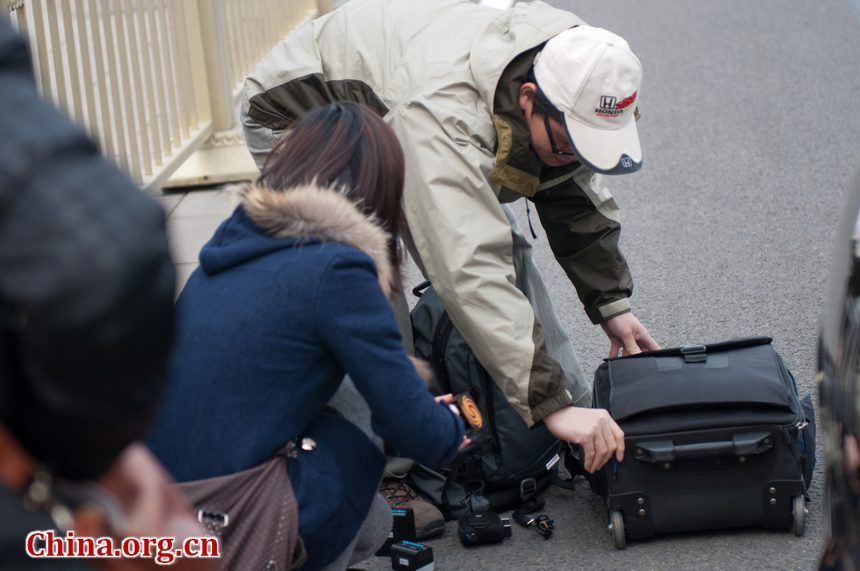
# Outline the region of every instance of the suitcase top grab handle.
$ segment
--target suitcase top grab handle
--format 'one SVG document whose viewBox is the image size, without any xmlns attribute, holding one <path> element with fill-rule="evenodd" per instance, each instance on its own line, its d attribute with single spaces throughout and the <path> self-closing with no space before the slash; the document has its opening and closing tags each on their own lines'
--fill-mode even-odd
<svg viewBox="0 0 860 571">
<path fill-rule="evenodd" d="M 721 456 L 749 456 L 763 453 L 773 447 L 773 435 L 766 431 L 735 434 L 731 440 L 708 442 L 703 442 L 676 444 L 670 439 L 642 441 L 635 444 L 633 457 L 638 461 L 646 463 L 658 463 L 673 462 L 680 459 L 688 459 Z"/>
<path fill-rule="evenodd" d="M 594 385 L 594 400 L 599 408 L 606 408 L 617 422 L 625 422 L 638 415 L 653 414 L 669 414 L 674 410 L 709 409 L 751 409 L 788 411 L 799 417 L 799 406 L 793 379 L 768 338 L 748 338 L 729 342 L 699 346 L 692 346 L 638 354 L 609 360 L 597 368 Z"/>
<path fill-rule="evenodd" d="M 632 359 L 648 357 L 661 357 L 674 356 L 684 358 L 688 363 L 695 362 L 706 362 L 708 354 L 773 343 L 771 337 L 759 336 L 757 337 L 741 337 L 722 342 L 706 344 L 690 344 L 682 346 L 652 351 L 645 351 L 637 354 L 625 355 L 617 357 L 604 358 L 604 362 L 616 361 L 623 359 Z"/>
</svg>

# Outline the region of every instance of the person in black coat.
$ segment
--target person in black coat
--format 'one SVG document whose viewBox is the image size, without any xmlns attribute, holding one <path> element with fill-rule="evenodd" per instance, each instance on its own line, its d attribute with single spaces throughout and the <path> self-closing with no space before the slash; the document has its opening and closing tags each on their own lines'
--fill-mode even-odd
<svg viewBox="0 0 860 571">
<path fill-rule="evenodd" d="M 80 562 L 30 559 L 24 551 L 28 531 L 77 527 L 79 514 L 57 483 L 74 490 L 109 473 L 112 480 L 145 487 L 160 479 L 157 465 L 141 447 L 128 447 L 146 432 L 161 393 L 172 336 L 175 275 L 168 251 L 163 210 L 116 168 L 105 161 L 85 134 L 38 96 L 26 45 L 7 20 L 0 18 L 0 287 L 0 569 L 77 568 Z M 128 466 L 151 468 L 147 482 L 128 479 Z M 168 503 L 177 501 L 167 493 Z"/>
</svg>

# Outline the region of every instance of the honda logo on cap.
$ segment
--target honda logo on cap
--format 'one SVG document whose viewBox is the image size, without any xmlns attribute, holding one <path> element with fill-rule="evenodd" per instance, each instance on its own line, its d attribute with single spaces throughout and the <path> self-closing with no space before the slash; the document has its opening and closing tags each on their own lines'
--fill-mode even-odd
<svg viewBox="0 0 860 571">
<path fill-rule="evenodd" d="M 594 110 L 595 114 L 599 117 L 606 118 L 620 118 L 624 113 L 625 109 L 631 105 L 636 100 L 637 92 L 634 93 L 618 102 L 617 97 L 605 95 L 600 96 L 600 106 Z"/>
<path fill-rule="evenodd" d="M 623 168 L 630 168 L 633 166 L 633 162 L 630 158 L 626 157 L 625 157 L 621 159 L 621 164 Z"/>
<path fill-rule="evenodd" d="M 600 101 L 600 109 L 614 109 L 616 105 L 617 98 L 612 96 L 601 96 Z"/>
</svg>

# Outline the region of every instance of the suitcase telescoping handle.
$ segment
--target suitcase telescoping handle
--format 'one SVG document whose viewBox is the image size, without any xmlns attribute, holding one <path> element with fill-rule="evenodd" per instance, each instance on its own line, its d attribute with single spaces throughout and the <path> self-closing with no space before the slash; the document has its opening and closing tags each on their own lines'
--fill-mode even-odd
<svg viewBox="0 0 860 571">
<path fill-rule="evenodd" d="M 720 456 L 735 456 L 744 457 L 763 453 L 773 447 L 773 437 L 771 433 L 765 431 L 736 434 L 729 440 L 710 442 L 703 442 L 676 444 L 670 439 L 642 441 L 634 444 L 633 457 L 640 462 L 649 463 L 659 463 L 672 462 L 676 460 Z"/>
</svg>

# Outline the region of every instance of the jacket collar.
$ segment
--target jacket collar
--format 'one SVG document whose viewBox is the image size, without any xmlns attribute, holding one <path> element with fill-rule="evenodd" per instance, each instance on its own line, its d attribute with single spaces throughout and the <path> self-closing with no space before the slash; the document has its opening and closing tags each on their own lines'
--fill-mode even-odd
<svg viewBox="0 0 860 571">
<path fill-rule="evenodd" d="M 518 55 L 505 69 L 501 76 L 494 96 L 493 111 L 493 120 L 497 136 L 497 146 L 495 162 L 491 175 L 492 180 L 507 188 L 530 198 L 538 191 L 540 182 L 541 162 L 531 147 L 529 128 L 522 110 L 519 105 L 519 88 L 526 81 L 536 55 L 544 44 L 541 44 Z"/>
<path fill-rule="evenodd" d="M 545 181 L 567 175 L 581 167 L 580 162 L 574 162 L 564 166 L 550 167 L 542 163 L 531 146 L 528 124 L 519 105 L 519 90 L 523 82 L 527 81 L 535 56 L 543 46 L 540 45 L 519 55 L 503 72 L 495 95 L 493 119 L 497 134 L 497 148 L 494 167 L 490 175 L 493 181 L 522 196 L 531 197 L 545 186 Z"/>
<path fill-rule="evenodd" d="M 471 50 L 470 65 L 478 90 L 491 107 L 497 138 L 496 160 L 491 176 L 493 181 L 523 196 L 532 197 L 539 189 L 542 164 L 531 148 L 528 127 L 518 102 L 519 87 L 526 79 L 536 54 L 548 40 L 564 30 L 586 23 L 570 12 L 557 9 L 540 2 L 517 3 L 513 8 L 504 11 L 478 35 Z"/>
<path fill-rule="evenodd" d="M 388 257 L 390 236 L 374 217 L 366 216 L 342 191 L 310 184 L 289 189 L 285 191 L 277 191 L 258 185 L 248 185 L 242 189 L 241 206 L 245 213 L 257 227 L 267 234 L 279 238 L 305 238 L 314 237 L 326 241 L 342 243 L 356 248 L 368 255 L 376 265 L 379 283 L 387 297 L 391 291 L 393 269 Z"/>
</svg>

